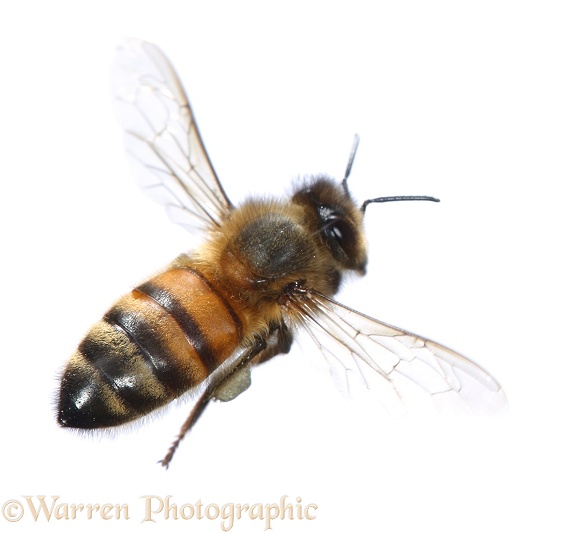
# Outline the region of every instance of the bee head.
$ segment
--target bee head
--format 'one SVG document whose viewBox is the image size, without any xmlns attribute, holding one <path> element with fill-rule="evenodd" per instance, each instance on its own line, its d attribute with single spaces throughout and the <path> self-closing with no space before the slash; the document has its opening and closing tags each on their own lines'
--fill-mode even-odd
<svg viewBox="0 0 575 534">
<path fill-rule="evenodd" d="M 307 215 L 307 223 L 315 235 L 319 235 L 323 244 L 327 249 L 335 262 L 338 269 L 358 271 L 361 275 L 365 273 L 367 258 L 367 253 L 362 224 L 363 216 L 359 207 L 342 186 L 328 177 L 321 176 L 311 178 L 300 188 L 296 190 L 292 198 L 293 202 L 304 207 Z"/>
</svg>

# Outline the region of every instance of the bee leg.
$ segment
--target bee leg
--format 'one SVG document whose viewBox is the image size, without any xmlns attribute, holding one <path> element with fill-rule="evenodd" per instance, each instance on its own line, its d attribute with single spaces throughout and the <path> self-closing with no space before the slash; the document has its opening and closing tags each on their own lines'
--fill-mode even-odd
<svg viewBox="0 0 575 534">
<path fill-rule="evenodd" d="M 240 369 L 236 370 L 233 374 L 220 383 L 213 393 L 212 398 L 223 402 L 227 402 L 234 399 L 249 388 L 251 384 L 251 370 L 250 366 L 245 366 Z"/>
<path fill-rule="evenodd" d="M 242 367 L 237 369 L 216 388 L 212 397 L 220 401 L 227 402 L 234 399 L 249 388 L 251 384 L 251 366 L 260 364 L 270 359 L 276 355 L 289 352 L 293 341 L 293 335 L 283 320 L 279 323 L 274 323 L 269 326 L 269 336 L 266 341 L 267 346 L 251 361 L 251 365 Z"/>
<path fill-rule="evenodd" d="M 208 403 L 211 398 L 209 390 L 206 390 L 197 402 L 183 425 L 177 437 L 170 447 L 164 458 L 159 463 L 167 469 L 172 459 L 181 440 L 197 421 L 205 409 Z"/>
<path fill-rule="evenodd" d="M 197 421 L 204 411 L 207 406 L 209 401 L 216 397 L 214 394 L 219 387 L 234 374 L 241 371 L 257 356 L 267 347 L 266 341 L 262 338 L 258 337 L 253 345 L 245 351 L 245 354 L 239 357 L 235 366 L 231 369 L 219 376 L 209 384 L 196 403 L 194 407 L 182 426 L 179 433 L 163 459 L 159 463 L 167 469 L 181 441 Z"/>
<path fill-rule="evenodd" d="M 258 365 L 267 361 L 278 354 L 286 354 L 290 351 L 293 341 L 293 335 L 283 320 L 279 323 L 272 325 L 270 329 L 271 335 L 267 342 L 267 346 L 258 356 L 253 363 Z"/>
</svg>

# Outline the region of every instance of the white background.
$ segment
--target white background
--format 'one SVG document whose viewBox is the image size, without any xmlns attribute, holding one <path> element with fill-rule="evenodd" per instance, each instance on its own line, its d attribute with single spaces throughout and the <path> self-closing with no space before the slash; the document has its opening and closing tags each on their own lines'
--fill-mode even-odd
<svg viewBox="0 0 575 534">
<path fill-rule="evenodd" d="M 10 528 L 61 531 L 86 528 L 126 532 L 163 529 L 220 532 L 219 521 L 174 520 L 143 524 L 142 495 L 174 496 L 175 503 L 274 503 L 283 495 L 319 505 L 315 521 L 275 521 L 274 532 L 517 532 L 574 533 L 575 474 L 573 301 L 573 198 L 575 122 L 574 22 L 569 2 L 446 2 L 212 2 L 139 0 L 132 2 L 22 2 L 0 9 L 0 130 L 2 330 L 0 500 L 22 499 L 22 495 L 57 495 L 66 503 L 129 503 L 130 521 L 33 521 L 29 512 Z M 349 403 L 296 351 L 257 370 L 252 388 L 232 403 L 210 406 L 165 473 L 157 464 L 189 411 L 189 405 L 169 411 L 163 418 L 112 438 L 88 439 L 57 428 L 52 410 L 60 370 L 86 331 L 118 297 L 188 248 L 190 238 L 136 188 L 123 153 L 121 134 L 110 109 L 109 70 L 115 47 L 125 35 L 157 42 L 174 62 L 191 98 L 210 156 L 233 201 L 261 191 L 281 194 L 298 174 L 324 172 L 341 177 L 355 131 L 362 139 L 350 184 L 357 198 L 399 194 L 429 194 L 441 197 L 441 204 L 401 203 L 369 207 L 366 219 L 371 255 L 368 277 L 347 286 L 340 300 L 372 315 L 455 347 L 487 367 L 505 387 L 510 409 L 501 417 L 485 419 L 390 418 L 370 402 Z M 263 532 L 264 524 L 242 519 L 232 532 Z"/>
</svg>

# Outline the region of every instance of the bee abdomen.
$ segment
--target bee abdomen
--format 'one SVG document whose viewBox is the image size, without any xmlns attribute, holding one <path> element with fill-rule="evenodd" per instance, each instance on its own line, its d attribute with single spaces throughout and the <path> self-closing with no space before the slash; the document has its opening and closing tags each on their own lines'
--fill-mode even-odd
<svg viewBox="0 0 575 534">
<path fill-rule="evenodd" d="M 62 426 L 93 428 L 118 425 L 139 417 L 169 402 L 205 379 L 237 346 L 241 338 L 243 325 L 241 318 L 225 299 L 195 270 L 177 268 L 163 273 L 143 284 L 119 300 L 89 332 L 70 361 L 63 376 L 60 395 L 59 421 Z"/>
</svg>

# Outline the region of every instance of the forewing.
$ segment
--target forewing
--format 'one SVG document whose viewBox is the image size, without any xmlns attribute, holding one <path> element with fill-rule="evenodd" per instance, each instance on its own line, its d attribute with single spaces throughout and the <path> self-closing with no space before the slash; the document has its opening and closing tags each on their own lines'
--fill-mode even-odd
<svg viewBox="0 0 575 534">
<path fill-rule="evenodd" d="M 371 318 L 313 291 L 308 291 L 293 295 L 290 301 L 290 314 L 295 320 L 299 334 L 304 340 L 304 347 L 319 350 L 324 356 L 332 375 L 344 393 L 350 393 L 356 384 L 360 384 L 376 394 L 390 413 L 400 414 L 416 405 L 434 405 L 441 412 L 493 413 L 504 409 L 507 404 L 505 394 L 497 381 L 478 365 L 458 353 L 435 342 Z"/>
<path fill-rule="evenodd" d="M 232 206 L 219 181 L 205 149 L 191 108 L 183 88 L 173 67 L 160 49 L 151 43 L 135 40 L 127 40 L 119 49 L 113 66 L 112 79 L 115 111 L 124 130 L 126 148 L 135 165 L 135 175 L 141 187 L 155 200 L 163 204 L 172 220 L 191 231 L 217 227 L 224 220 Z"/>
</svg>

